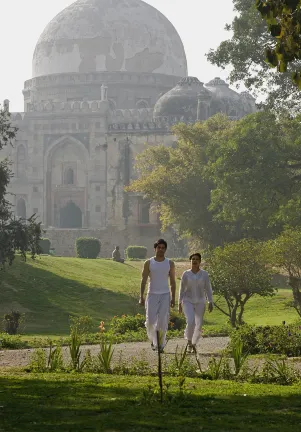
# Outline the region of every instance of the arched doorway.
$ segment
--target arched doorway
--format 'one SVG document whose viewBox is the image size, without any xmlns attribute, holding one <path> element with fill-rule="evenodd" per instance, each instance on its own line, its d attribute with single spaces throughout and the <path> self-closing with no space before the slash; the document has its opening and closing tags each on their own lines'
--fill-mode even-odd
<svg viewBox="0 0 301 432">
<path fill-rule="evenodd" d="M 60 228 L 82 228 L 82 213 L 80 209 L 73 201 L 69 201 L 66 206 L 60 209 Z"/>
<path fill-rule="evenodd" d="M 26 204 L 24 199 L 22 198 L 20 198 L 17 202 L 16 212 L 17 216 L 17 217 L 21 218 L 25 220 L 26 218 Z"/>
</svg>

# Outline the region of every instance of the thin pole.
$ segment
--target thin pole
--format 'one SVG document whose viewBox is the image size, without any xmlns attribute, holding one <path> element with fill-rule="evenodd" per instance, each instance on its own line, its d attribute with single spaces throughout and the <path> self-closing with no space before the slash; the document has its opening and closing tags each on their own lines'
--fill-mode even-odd
<svg viewBox="0 0 301 432">
<path fill-rule="evenodd" d="M 163 388 L 162 369 L 161 355 L 160 340 L 160 335 L 158 329 L 157 331 L 157 340 L 158 358 L 158 373 L 160 392 L 160 401 L 162 405 L 163 403 Z"/>
</svg>

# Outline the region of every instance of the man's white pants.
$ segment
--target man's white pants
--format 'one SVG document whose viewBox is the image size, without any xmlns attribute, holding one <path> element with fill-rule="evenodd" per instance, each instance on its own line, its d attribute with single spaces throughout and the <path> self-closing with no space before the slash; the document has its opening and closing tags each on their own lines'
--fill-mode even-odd
<svg viewBox="0 0 301 432">
<path fill-rule="evenodd" d="M 164 347 L 166 343 L 166 335 L 168 328 L 170 308 L 170 292 L 165 294 L 148 294 L 146 301 L 146 321 L 145 325 L 147 330 L 147 334 L 149 339 L 156 348 L 157 346 L 157 331 L 160 331 L 161 338 L 161 347 Z"/>
<path fill-rule="evenodd" d="M 196 345 L 201 336 L 201 330 L 203 322 L 203 319 L 206 307 L 206 300 L 194 304 L 187 301 L 183 301 L 183 309 L 186 319 L 186 323 L 187 323 L 184 336 L 187 340 L 193 342 L 191 343 Z"/>
</svg>

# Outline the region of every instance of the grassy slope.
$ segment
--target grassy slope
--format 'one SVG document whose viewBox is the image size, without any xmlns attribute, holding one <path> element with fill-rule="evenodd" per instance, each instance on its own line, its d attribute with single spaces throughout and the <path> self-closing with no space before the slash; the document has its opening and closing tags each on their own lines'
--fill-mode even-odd
<svg viewBox="0 0 301 432">
<path fill-rule="evenodd" d="M 141 432 L 164 431 L 240 431 L 249 432 L 254 431 L 287 432 L 300 430 L 301 414 L 300 408 L 301 402 L 300 386 L 283 387 L 275 385 L 253 385 L 222 381 L 187 380 L 187 397 L 162 406 L 157 403 L 150 403 L 142 397 L 143 390 L 148 393 L 148 385 L 156 385 L 158 379 L 141 377 L 128 377 L 97 375 L 56 375 L 52 374 L 34 375 L 1 376 L 0 381 L 1 391 L 0 395 L 1 413 L 3 431 L 26 432 L 47 432 L 51 431 L 72 432 L 87 430 L 96 432 L 101 431 L 113 432 L 130 431 Z M 177 379 L 163 379 L 171 384 L 170 393 L 177 391 Z"/>
<path fill-rule="evenodd" d="M 95 325 L 102 320 L 107 321 L 114 315 L 133 314 L 138 310 L 131 294 L 139 291 L 142 262 L 130 262 L 124 265 L 106 260 L 83 260 L 71 258 L 58 258 L 45 256 L 37 259 L 34 263 L 30 260 L 26 263 L 18 261 L 5 272 L 0 274 L 2 281 L 0 285 L 0 315 L 12 309 L 19 309 L 26 312 L 26 326 L 25 330 L 26 334 L 62 335 L 67 333 L 69 328 L 68 319 L 70 314 L 81 315 L 90 315 L 94 319 Z M 279 289 L 278 294 L 273 298 L 257 298 L 251 299 L 246 308 L 245 319 L 248 323 L 259 324 L 279 324 L 284 320 L 289 323 L 297 318 L 296 312 L 292 309 L 287 307 L 287 303 L 292 297 L 290 289 Z M 207 312 L 205 319 L 205 325 L 223 325 L 226 321 L 226 317 L 216 310 L 210 316 Z M 187 264 L 176 263 L 178 278 Z"/>
<path fill-rule="evenodd" d="M 2 275 L 3 279 L 0 292 L 0 315 L 12 307 L 26 311 L 26 333 L 49 334 L 67 334 L 69 326 L 68 320 L 69 314 L 82 315 L 91 315 L 97 324 L 102 320 L 106 321 L 115 315 L 133 312 L 133 298 L 128 294 L 137 289 L 140 277 L 138 271 L 130 265 L 124 265 L 103 260 L 86 260 L 67 258 L 41 257 L 34 262 L 30 260 L 26 263 L 18 261 Z"/>
</svg>

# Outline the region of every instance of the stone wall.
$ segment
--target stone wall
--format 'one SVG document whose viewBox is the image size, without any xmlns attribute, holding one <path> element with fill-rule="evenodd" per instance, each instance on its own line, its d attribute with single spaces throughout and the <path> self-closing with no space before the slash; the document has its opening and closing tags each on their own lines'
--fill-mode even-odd
<svg viewBox="0 0 301 432">
<path fill-rule="evenodd" d="M 125 250 L 128 245 L 138 245 L 147 247 L 148 251 L 148 257 L 153 256 L 153 245 L 156 240 L 161 237 L 165 238 L 169 245 L 168 250 L 168 256 L 174 256 L 175 252 L 173 249 L 171 239 L 169 234 L 161 234 L 156 225 L 151 225 L 148 227 L 131 227 L 121 231 L 115 227 L 111 227 L 106 229 L 57 229 L 51 228 L 47 229 L 44 237 L 50 238 L 51 246 L 55 248 L 56 255 L 75 257 L 75 242 L 78 237 L 91 237 L 98 238 L 101 243 L 101 250 L 100 257 L 105 258 L 110 258 L 115 245 L 119 245 L 122 252 Z"/>
</svg>

